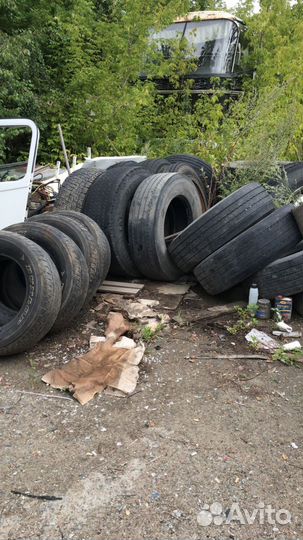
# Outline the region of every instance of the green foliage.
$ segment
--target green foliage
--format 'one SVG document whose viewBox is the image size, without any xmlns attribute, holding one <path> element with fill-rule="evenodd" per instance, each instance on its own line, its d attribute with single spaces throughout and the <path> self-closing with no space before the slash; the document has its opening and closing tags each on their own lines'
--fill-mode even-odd
<svg viewBox="0 0 303 540">
<path fill-rule="evenodd" d="M 233 325 L 226 328 L 228 332 L 232 335 L 236 335 L 243 331 L 247 331 L 256 326 L 259 322 L 254 316 L 258 307 L 254 303 L 245 308 L 237 307 L 236 310 L 238 317 L 237 322 Z"/>
<path fill-rule="evenodd" d="M 272 358 L 275 361 L 279 361 L 287 365 L 298 365 L 300 360 L 302 360 L 302 350 L 300 349 L 294 349 L 293 351 L 289 352 L 285 351 L 282 347 L 280 347 L 273 353 Z"/>
<path fill-rule="evenodd" d="M 81 155 L 89 145 L 95 154 L 129 154 L 137 152 L 147 153 L 151 157 L 176 152 L 194 153 L 211 162 L 220 177 L 223 163 L 236 160 L 247 160 L 253 166 L 234 177 L 225 177 L 221 187 L 221 196 L 226 195 L 244 183 L 257 179 L 267 185 L 273 177 L 279 179 L 275 191 L 279 205 L 292 199 L 277 168 L 278 160 L 303 159 L 303 55 L 303 7 L 302 0 L 293 5 L 287 0 L 263 0 L 259 14 L 252 13 L 252 0 L 242 0 L 235 11 L 247 22 L 248 54 L 243 55 L 244 69 L 243 95 L 237 100 L 231 99 L 226 88 L 214 80 L 212 94 L 203 96 L 193 104 L 190 81 L 184 83 L 183 78 L 194 66 L 188 59 L 188 46 L 184 40 L 172 44 L 172 55 L 166 62 L 149 43 L 150 28 L 158 30 L 171 23 L 175 17 L 190 10 L 225 8 L 221 0 L 86 0 L 37 0 L 33 3 L 27 0 L 0 0 L 0 33 L 1 61 L 0 116 L 27 116 L 36 121 L 41 129 L 40 161 L 53 161 L 59 157 L 60 149 L 57 124 L 61 123 L 69 153 Z M 152 78 L 167 76 L 172 85 L 179 91 L 167 97 L 157 95 Z M 144 84 L 139 77 L 148 67 L 149 79 Z M 255 78 L 250 77 L 255 70 Z"/>
<path fill-rule="evenodd" d="M 149 343 L 153 341 L 159 334 L 164 328 L 164 324 L 163 323 L 159 323 L 154 330 L 151 327 L 147 326 L 143 327 L 141 331 L 141 336 L 142 340 L 146 343 Z"/>
</svg>

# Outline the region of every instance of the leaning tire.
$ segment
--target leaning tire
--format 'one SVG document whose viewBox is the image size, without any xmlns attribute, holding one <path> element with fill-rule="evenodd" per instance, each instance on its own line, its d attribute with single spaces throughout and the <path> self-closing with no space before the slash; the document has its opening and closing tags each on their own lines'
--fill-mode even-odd
<svg viewBox="0 0 303 540">
<path fill-rule="evenodd" d="M 303 206 L 299 206 L 295 208 L 294 207 L 293 214 L 295 219 L 302 236 L 303 238 Z"/>
<path fill-rule="evenodd" d="M 104 233 L 96 222 L 88 216 L 82 213 L 70 210 L 55 211 L 55 215 L 61 215 L 73 219 L 77 222 L 81 223 L 94 238 L 96 243 L 97 248 L 99 252 L 100 260 L 100 270 L 101 278 L 100 284 L 104 281 L 108 273 L 110 267 L 111 259 L 111 252 L 109 243 Z"/>
<path fill-rule="evenodd" d="M 165 238 L 180 231 L 201 214 L 202 210 L 201 204 L 197 194 L 196 188 L 190 179 L 177 173 L 163 173 L 150 176 L 141 183 L 136 192 L 131 205 L 129 217 L 129 239 L 132 257 L 140 272 L 147 277 L 152 279 L 172 281 L 180 276 L 181 272 L 175 265 L 168 252 Z"/>
<path fill-rule="evenodd" d="M 188 164 L 183 162 L 172 162 L 166 172 L 177 172 L 181 174 L 189 177 L 194 183 L 198 191 L 202 206 L 204 212 L 209 208 L 209 195 L 208 190 L 206 186 L 205 180 L 201 178 L 196 169 Z"/>
<path fill-rule="evenodd" d="M 88 270 L 84 256 L 79 248 L 71 238 L 54 227 L 43 223 L 36 223 L 28 221 L 28 222 L 13 225 L 6 229 L 19 234 L 33 241 L 46 251 L 55 264 L 59 274 L 62 286 L 62 300 L 60 310 L 51 331 L 59 331 L 69 326 L 71 320 L 77 316 L 83 306 L 86 299 L 89 283 Z M 12 307 L 18 308 L 18 297 L 16 297 L 16 285 L 20 284 L 18 278 L 18 274 L 11 273 L 11 280 L 14 280 L 15 287 L 9 287 L 12 291 Z"/>
<path fill-rule="evenodd" d="M 164 159 L 156 159 L 152 160 L 146 160 L 141 164 L 150 171 L 150 174 L 157 174 L 163 172 L 167 172 L 169 169 L 171 164 L 168 160 Z"/>
<path fill-rule="evenodd" d="M 94 181 L 96 177 L 103 174 L 103 171 L 96 169 L 84 169 L 80 169 L 75 171 L 66 178 L 59 190 L 55 203 L 55 208 L 60 209 L 73 210 L 81 212 L 88 189 Z"/>
<path fill-rule="evenodd" d="M 298 314 L 302 316 L 303 318 L 303 292 L 302 292 L 294 296 L 294 307 Z"/>
<path fill-rule="evenodd" d="M 20 309 L 0 327 L 0 356 L 10 355 L 29 350 L 34 345 L 47 334 L 55 322 L 61 306 L 61 287 L 60 278 L 55 265 L 48 254 L 39 246 L 30 240 L 12 232 L 1 231 L 0 236 L 1 268 L 1 273 L 7 262 L 13 261 L 17 264 L 26 284 L 25 292 Z M 0 312 L 2 305 L 6 309 L 0 297 Z"/>
<path fill-rule="evenodd" d="M 172 163 L 178 162 L 182 162 L 187 164 L 194 168 L 198 173 L 198 174 L 204 178 L 207 178 L 207 180 L 211 181 L 213 176 L 213 170 L 210 164 L 199 158 L 195 156 L 188 154 L 177 154 L 166 157 L 165 156 L 165 160 L 169 161 Z"/>
<path fill-rule="evenodd" d="M 101 271 L 99 261 L 99 254 L 95 247 L 95 242 L 93 237 L 81 223 L 76 223 L 73 219 L 53 213 L 45 213 L 40 215 L 30 218 L 29 222 L 37 221 L 51 225 L 61 231 L 72 239 L 80 249 L 85 258 L 89 275 L 89 285 L 85 303 L 88 303 L 93 297 L 101 282 Z"/>
<path fill-rule="evenodd" d="M 194 269 L 194 274 L 204 289 L 211 294 L 217 294 L 234 286 L 260 270 L 283 255 L 288 248 L 296 245 L 300 239 L 300 233 L 292 215 L 292 206 L 288 205 L 275 211 L 226 244 L 204 260 Z"/>
<path fill-rule="evenodd" d="M 173 240 L 169 248 L 170 253 L 176 264 L 179 268 L 185 272 L 190 271 L 202 261 L 222 246 L 262 219 L 274 210 L 274 206 L 273 199 L 262 186 L 256 183 L 251 183 L 239 189 L 215 205 L 192 223 Z"/>
<path fill-rule="evenodd" d="M 149 171 L 137 166 L 131 167 L 123 167 L 121 166 L 105 173 L 100 181 L 97 179 L 91 187 L 87 196 L 83 210 L 86 214 L 96 221 L 105 233 L 109 241 L 112 254 L 112 259 L 110 273 L 117 276 L 131 276 L 135 277 L 141 275 L 132 259 L 130 251 L 127 229 L 129 210 L 133 197 L 140 183 L 150 175 Z"/>
<path fill-rule="evenodd" d="M 259 291 L 262 297 L 271 299 L 280 294 L 286 296 L 290 296 L 299 293 L 303 291 L 303 250 L 286 257 L 278 259 L 266 267 L 254 276 L 253 280 L 258 284 Z"/>
</svg>

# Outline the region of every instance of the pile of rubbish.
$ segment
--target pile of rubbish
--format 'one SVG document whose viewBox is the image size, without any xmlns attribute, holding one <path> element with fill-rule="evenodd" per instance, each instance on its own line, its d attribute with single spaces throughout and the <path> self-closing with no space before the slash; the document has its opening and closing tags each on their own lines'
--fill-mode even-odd
<svg viewBox="0 0 303 540">
<path fill-rule="evenodd" d="M 261 297 L 270 301 L 278 295 L 293 296 L 296 310 L 303 316 L 303 207 L 286 206 L 276 209 L 271 195 L 258 183 L 247 184 L 217 203 L 211 165 L 194 156 L 179 154 L 163 159 L 118 162 L 104 170 L 82 167 L 68 176 L 60 189 L 52 211 L 33 216 L 24 223 L 12 225 L 0 233 L 1 260 L 0 273 L 0 356 L 18 353 L 29 349 L 47 334 L 67 327 L 83 309 L 87 307 L 108 274 L 125 278 L 145 278 L 168 282 L 192 273 L 207 293 L 216 295 L 242 283 L 248 288 L 256 282 Z"/>
</svg>

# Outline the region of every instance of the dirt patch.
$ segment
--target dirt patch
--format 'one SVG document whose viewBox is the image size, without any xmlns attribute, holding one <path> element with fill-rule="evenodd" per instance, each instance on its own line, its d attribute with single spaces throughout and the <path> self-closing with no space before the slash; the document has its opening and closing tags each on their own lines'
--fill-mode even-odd
<svg viewBox="0 0 303 540">
<path fill-rule="evenodd" d="M 50 389 L 41 382 L 41 376 L 52 367 L 61 366 L 76 355 L 87 351 L 90 334 L 104 333 L 104 314 L 92 309 L 67 332 L 46 339 L 29 354 L 2 360 L 0 364 L 0 413 L 3 437 L 1 464 L 1 508 L 0 539 L 99 539 L 136 538 L 163 539 L 234 538 L 242 540 L 254 538 L 299 538 L 303 536 L 302 516 L 303 432 L 302 409 L 303 369 L 257 360 L 218 360 L 202 357 L 219 354 L 237 354 L 250 352 L 241 333 L 232 336 L 225 330 L 235 317 L 229 316 L 214 321 L 189 324 L 190 318 L 210 305 L 210 299 L 188 296 L 173 314 L 178 319 L 149 344 L 141 367 L 137 393 L 128 398 L 114 398 L 103 395 L 82 407 L 67 394 Z M 237 502 L 246 522 L 232 521 L 226 524 L 226 517 Z M 291 515 L 291 522 L 284 525 L 277 522 L 275 512 L 285 508 Z M 13 490 L 38 495 L 54 496 L 60 500 L 43 500 L 12 494 Z M 274 519 L 269 522 L 266 516 L 262 524 L 262 503 L 275 509 Z M 248 524 L 243 511 L 251 513 L 258 510 L 254 523 Z M 211 524 L 207 525 L 209 506 L 218 502 L 222 507 L 211 506 Z M 302 325 L 299 318 L 293 326 L 298 331 Z M 267 330 L 269 325 L 261 325 L 260 329 Z"/>
</svg>

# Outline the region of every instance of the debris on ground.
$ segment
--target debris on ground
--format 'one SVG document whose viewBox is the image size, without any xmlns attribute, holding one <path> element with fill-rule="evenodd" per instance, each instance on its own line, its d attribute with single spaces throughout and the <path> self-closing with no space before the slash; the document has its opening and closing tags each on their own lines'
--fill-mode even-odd
<svg viewBox="0 0 303 540">
<path fill-rule="evenodd" d="M 246 334 L 245 338 L 249 343 L 256 344 L 265 350 L 268 350 L 273 351 L 278 348 L 279 348 L 279 345 L 277 341 L 272 338 L 267 334 L 254 328 L 247 334 Z"/>
<path fill-rule="evenodd" d="M 117 313 L 110 313 L 109 318 L 108 326 L 105 333 L 105 339 L 96 344 L 88 353 L 72 360 L 62 368 L 49 371 L 42 377 L 42 381 L 56 388 L 72 392 L 75 398 L 83 405 L 89 401 L 98 393 L 108 388 L 114 389 L 125 394 L 131 394 L 135 390 L 138 379 L 138 365 L 142 359 L 145 348 L 142 342 L 134 346 L 136 347 L 130 347 L 128 342 L 126 347 L 122 349 L 123 339 L 122 344 L 116 343 L 119 337 L 129 330 L 129 326 L 121 314 Z"/>
</svg>

